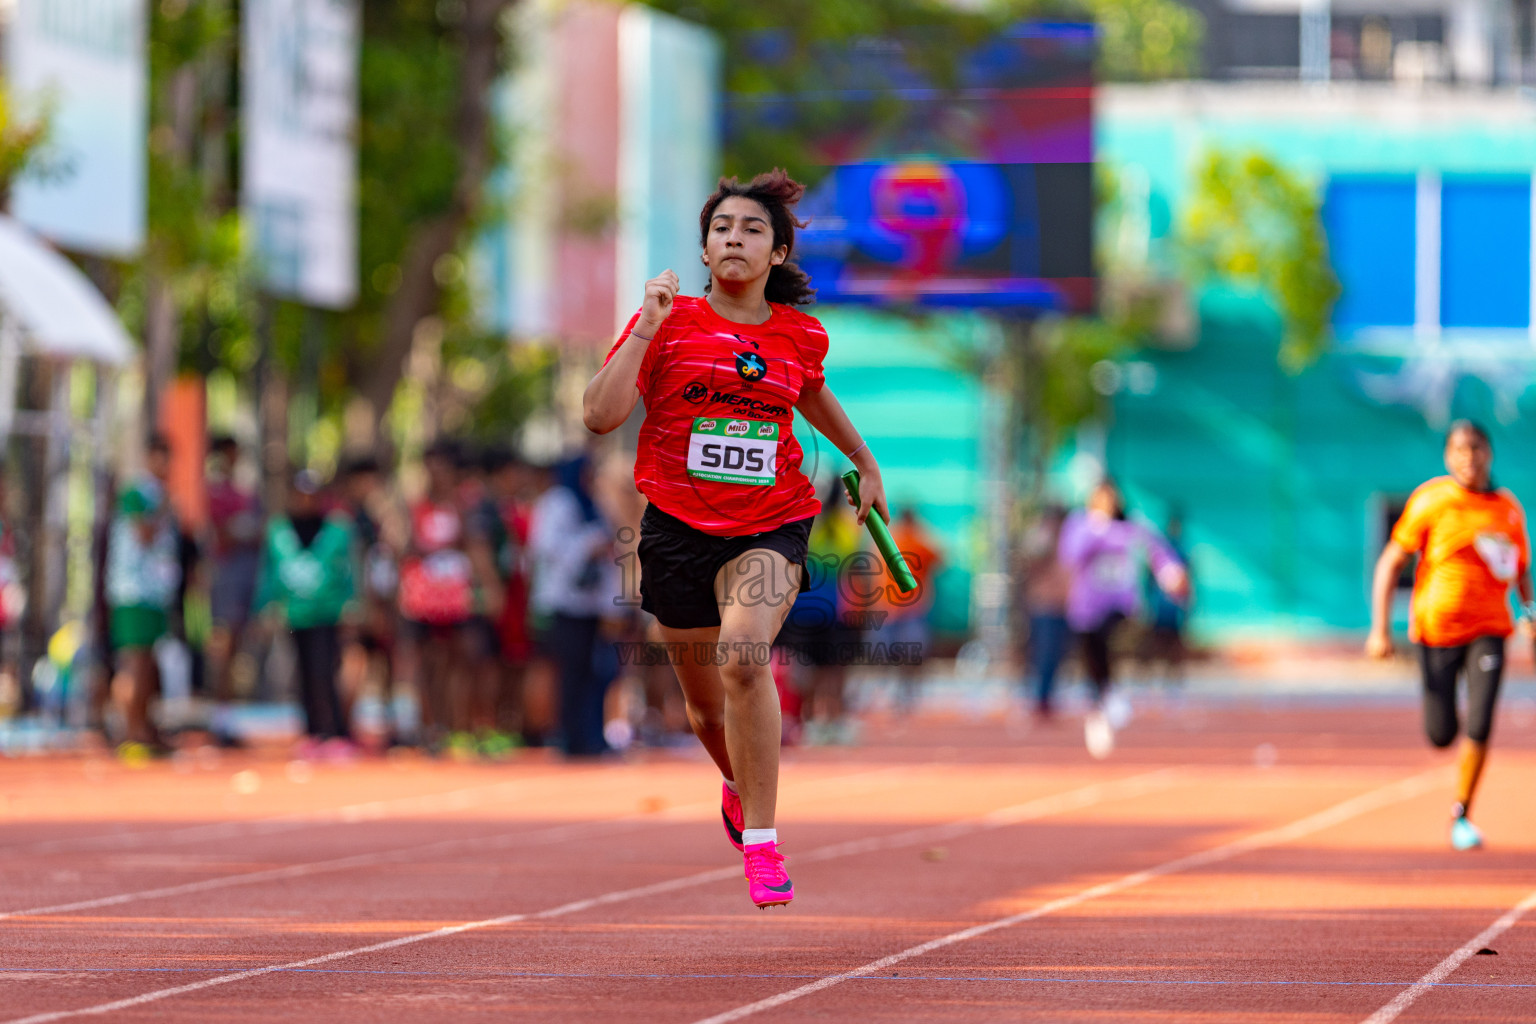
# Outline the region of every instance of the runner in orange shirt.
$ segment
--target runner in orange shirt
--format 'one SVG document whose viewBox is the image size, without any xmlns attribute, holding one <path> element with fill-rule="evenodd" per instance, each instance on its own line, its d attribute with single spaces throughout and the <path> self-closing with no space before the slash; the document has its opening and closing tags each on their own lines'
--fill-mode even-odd
<svg viewBox="0 0 1536 1024">
<path fill-rule="evenodd" d="M 1520 630 L 1524 636 L 1534 636 L 1530 550 L 1523 508 L 1510 492 L 1494 487 L 1491 477 L 1492 448 L 1487 433 L 1477 424 L 1463 420 L 1453 424 L 1445 442 L 1445 463 L 1450 475 L 1423 483 L 1410 498 L 1376 566 L 1372 590 L 1372 626 L 1365 650 L 1373 658 L 1388 658 L 1394 653 L 1390 628 L 1392 593 L 1403 564 L 1413 554 L 1419 554 L 1410 614 L 1410 639 L 1420 646 L 1426 732 L 1435 747 L 1448 747 L 1458 732 L 1456 679 L 1463 671 L 1467 677 L 1468 711 L 1451 836 L 1452 847 L 1465 851 L 1482 846 L 1482 836 L 1467 817 L 1483 767 L 1504 666 L 1505 640 L 1516 630 L 1507 599 L 1510 585 L 1517 587 L 1521 602 Z"/>
</svg>

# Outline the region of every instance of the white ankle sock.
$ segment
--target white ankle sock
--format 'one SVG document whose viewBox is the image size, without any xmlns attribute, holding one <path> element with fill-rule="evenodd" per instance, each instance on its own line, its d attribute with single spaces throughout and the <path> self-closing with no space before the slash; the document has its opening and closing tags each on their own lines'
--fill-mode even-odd
<svg viewBox="0 0 1536 1024">
<path fill-rule="evenodd" d="M 742 846 L 749 846 L 772 842 L 777 843 L 776 829 L 744 829 L 742 833 Z"/>
<path fill-rule="evenodd" d="M 739 795 L 739 791 L 735 782 L 728 779 L 723 779 L 725 787 L 735 794 Z"/>
</svg>

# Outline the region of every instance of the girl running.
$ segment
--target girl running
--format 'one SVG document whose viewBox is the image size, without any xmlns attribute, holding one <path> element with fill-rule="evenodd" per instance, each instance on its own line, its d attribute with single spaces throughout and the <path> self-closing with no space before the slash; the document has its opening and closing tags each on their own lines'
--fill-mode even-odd
<svg viewBox="0 0 1536 1024">
<path fill-rule="evenodd" d="M 1491 479 L 1492 445 L 1483 427 L 1469 421 L 1457 421 L 1447 435 L 1443 459 L 1449 475 L 1430 480 L 1413 492 L 1377 563 L 1372 586 L 1372 620 L 1366 650 L 1370 657 L 1384 659 L 1392 656 L 1391 611 L 1393 593 L 1400 571 L 1411 554 L 1419 554 L 1410 607 L 1410 639 L 1418 645 L 1424 692 L 1424 728 L 1436 748 L 1449 747 L 1458 732 L 1457 675 L 1466 674 L 1468 710 L 1450 840 L 1457 851 L 1481 847 L 1481 832 L 1467 818 L 1485 760 L 1504 664 L 1505 641 L 1514 630 L 1507 594 L 1512 583 L 1521 597 L 1521 633 L 1533 636 L 1529 544 L 1523 508 L 1509 491 L 1495 487 Z"/>
<path fill-rule="evenodd" d="M 584 395 L 584 422 L 598 434 L 621 426 L 641 397 L 646 407 L 636 455 L 635 482 L 650 502 L 642 517 L 639 546 L 642 607 L 656 616 L 684 692 L 691 726 L 723 774 L 722 815 L 730 842 L 742 851 L 751 900 L 759 907 L 786 905 L 794 898 L 775 828 L 781 721 L 769 650 L 802 585 L 811 523 L 819 507 L 812 485 L 801 471 L 802 451 L 791 431 L 795 409 L 861 471 L 860 524 L 874 507 L 886 515 L 884 489 L 876 461 L 823 379 L 828 338 L 820 322 L 796 309 L 814 298 L 807 275 L 790 261 L 798 220 L 791 210 L 805 189 L 779 169 L 747 182 L 723 178 L 700 212 L 702 256 L 711 278 L 703 299 L 679 295 L 679 277 L 669 269 L 646 284 L 644 305 L 627 326 Z"/>
<path fill-rule="evenodd" d="M 1181 560 L 1158 532 L 1147 523 L 1128 517 L 1122 493 L 1114 482 L 1106 478 L 1093 490 L 1084 509 L 1070 513 L 1061 528 L 1057 557 L 1070 576 L 1066 608 L 1067 623 L 1079 639 L 1082 663 L 1093 689 L 1094 706 L 1085 719 L 1085 744 L 1091 756 L 1101 759 L 1113 752 L 1115 727 L 1106 701 L 1113 679 L 1114 635 L 1125 621 L 1137 615 L 1141 608 L 1140 586 L 1143 561 L 1150 565 L 1158 587 L 1181 601 L 1187 594 L 1188 576 Z M 1122 704 L 1128 718 L 1129 704 Z"/>
</svg>

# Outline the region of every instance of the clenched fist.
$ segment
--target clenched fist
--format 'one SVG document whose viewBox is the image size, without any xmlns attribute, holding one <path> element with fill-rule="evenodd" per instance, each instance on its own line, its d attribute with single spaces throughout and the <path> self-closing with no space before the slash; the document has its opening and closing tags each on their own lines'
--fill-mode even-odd
<svg viewBox="0 0 1536 1024">
<path fill-rule="evenodd" d="M 680 286 L 679 278 L 670 268 L 646 283 L 642 310 L 634 331 L 645 337 L 652 337 L 669 315 Z"/>
</svg>

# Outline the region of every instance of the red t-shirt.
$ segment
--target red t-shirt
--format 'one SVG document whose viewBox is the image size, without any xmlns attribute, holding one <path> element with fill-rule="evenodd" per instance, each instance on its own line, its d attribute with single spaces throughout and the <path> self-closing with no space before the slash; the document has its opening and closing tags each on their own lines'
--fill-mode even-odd
<svg viewBox="0 0 1536 1024">
<path fill-rule="evenodd" d="M 640 431 L 635 468 L 635 485 L 658 508 L 713 536 L 740 536 L 767 531 L 816 514 L 820 508 L 811 484 L 801 469 L 803 451 L 792 433 L 793 410 L 803 391 L 822 388 L 828 337 L 818 320 L 792 307 L 773 303 L 770 319 L 759 325 L 736 323 L 716 314 L 705 299 L 678 295 L 671 312 L 649 345 L 636 382 L 647 411 Z M 640 317 L 637 311 L 607 357 L 612 358 Z"/>
</svg>

